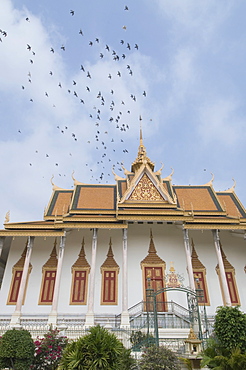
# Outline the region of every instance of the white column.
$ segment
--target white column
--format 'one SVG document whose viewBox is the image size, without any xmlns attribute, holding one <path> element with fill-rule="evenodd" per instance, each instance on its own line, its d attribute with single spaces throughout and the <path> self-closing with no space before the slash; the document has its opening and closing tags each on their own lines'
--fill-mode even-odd
<svg viewBox="0 0 246 370">
<path fill-rule="evenodd" d="M 33 248 L 34 238 L 29 236 L 28 241 L 26 255 L 20 285 L 15 311 L 12 315 L 11 319 L 10 326 L 16 326 L 20 323 L 21 311 L 22 306 L 24 297 L 27 280 L 30 261 L 32 249 Z"/>
<path fill-rule="evenodd" d="M 123 229 L 123 242 L 122 271 L 122 305 L 121 324 L 121 328 L 129 328 L 130 326 L 128 308 L 128 276 L 127 267 L 128 269 L 127 260 L 127 229 Z"/>
<path fill-rule="evenodd" d="M 188 231 L 187 229 L 183 229 L 184 239 L 185 250 L 186 256 L 187 267 L 188 271 L 189 283 L 190 288 L 195 291 L 195 284 L 193 274 L 192 262 L 191 257 L 191 252 L 189 240 Z"/>
<path fill-rule="evenodd" d="M 226 277 L 223 260 L 221 252 L 220 243 L 219 233 L 218 230 L 212 230 L 213 235 L 214 239 L 215 248 L 217 255 L 218 263 L 220 272 L 220 276 L 222 292 L 223 296 L 225 300 L 226 306 L 231 306 L 231 301 L 228 287 Z"/>
<path fill-rule="evenodd" d="M 64 236 L 61 236 L 58 255 L 58 260 L 56 274 L 53 297 L 52 306 L 51 312 L 50 312 L 48 320 L 48 324 L 56 326 L 57 322 L 57 312 L 58 302 L 60 287 L 61 276 L 62 268 L 64 253 L 66 237 L 66 233 Z"/>
<path fill-rule="evenodd" d="M 3 248 L 3 244 L 4 244 L 5 237 L 0 237 L 0 258 L 2 253 Z"/>
<path fill-rule="evenodd" d="M 89 291 L 88 300 L 88 310 L 86 315 L 85 326 L 85 327 L 89 327 L 94 326 L 94 301 L 95 281 L 95 274 L 96 262 L 97 242 L 97 229 L 95 228 L 93 229 L 92 248 L 91 268 L 90 273 Z"/>
<path fill-rule="evenodd" d="M 1 236 L 3 237 L 0 237 L 0 258 L 2 253 L 3 248 L 3 244 L 4 244 L 5 237 Z"/>
</svg>

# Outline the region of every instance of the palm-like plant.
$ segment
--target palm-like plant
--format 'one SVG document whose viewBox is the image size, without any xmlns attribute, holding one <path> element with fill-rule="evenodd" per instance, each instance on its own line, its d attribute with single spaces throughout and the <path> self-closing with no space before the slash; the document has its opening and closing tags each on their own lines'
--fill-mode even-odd
<svg viewBox="0 0 246 370">
<path fill-rule="evenodd" d="M 210 341 L 210 345 L 204 350 L 203 355 L 203 359 L 201 365 L 206 366 L 211 369 L 216 370 L 246 370 L 246 355 L 241 353 L 241 349 L 236 349 L 232 351 L 219 346 L 217 342 L 213 340 L 214 341 Z"/>
<path fill-rule="evenodd" d="M 64 351 L 59 367 L 60 370 L 79 370 L 86 369 L 90 370 L 103 369 L 115 370 L 120 368 L 123 369 L 123 367 L 119 365 L 122 364 L 122 360 L 126 355 L 125 349 L 122 343 L 118 340 L 114 334 L 108 332 L 106 329 L 99 326 L 95 326 L 90 329 L 88 334 L 69 344 Z M 130 353 L 127 354 L 130 358 Z"/>
</svg>

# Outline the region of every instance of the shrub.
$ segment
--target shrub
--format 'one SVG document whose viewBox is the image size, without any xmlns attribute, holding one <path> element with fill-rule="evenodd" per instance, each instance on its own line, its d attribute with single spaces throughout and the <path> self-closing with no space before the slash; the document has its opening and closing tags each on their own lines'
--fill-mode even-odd
<svg viewBox="0 0 246 370">
<path fill-rule="evenodd" d="M 13 329 L 6 331 L 0 340 L 0 368 L 9 368 L 17 370 L 25 370 L 29 369 L 31 364 L 33 360 L 34 352 L 34 344 L 30 334 L 27 330 L 21 329 L 19 330 Z"/>
<path fill-rule="evenodd" d="M 130 351 L 126 350 L 121 342 L 117 338 L 115 335 L 109 332 L 105 328 L 98 326 L 90 328 L 89 333 L 76 341 L 70 342 L 64 351 L 59 367 L 62 370 L 74 370 L 72 369 L 80 370 L 88 369 L 92 370 L 97 369 L 104 369 L 117 370 L 119 369 L 126 370 L 130 369 L 134 361 L 130 355 Z"/>
<path fill-rule="evenodd" d="M 50 329 L 44 336 L 43 338 L 39 338 L 34 342 L 35 346 L 35 353 L 33 362 L 31 367 L 35 370 L 52 370 L 56 369 L 58 365 L 62 355 L 62 353 L 67 344 L 68 341 L 66 337 L 60 335 L 58 329 Z"/>
<path fill-rule="evenodd" d="M 219 307 L 216 312 L 213 337 L 208 342 L 207 348 L 202 353 L 203 358 L 202 362 L 202 366 L 207 366 L 211 369 L 230 370 L 246 370 L 246 315 L 238 309 L 240 307 Z"/>
<path fill-rule="evenodd" d="M 160 369 L 167 370 L 180 370 L 179 360 L 177 356 L 170 350 L 166 348 L 163 346 L 158 347 L 156 346 L 152 346 L 148 348 L 147 348 L 145 352 L 142 356 L 142 358 L 139 363 L 139 366 L 140 370 L 162 370 Z"/>
</svg>

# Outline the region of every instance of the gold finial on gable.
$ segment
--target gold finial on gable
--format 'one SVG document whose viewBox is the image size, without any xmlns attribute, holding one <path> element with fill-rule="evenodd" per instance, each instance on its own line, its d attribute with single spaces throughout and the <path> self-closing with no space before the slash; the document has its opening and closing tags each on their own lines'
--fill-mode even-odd
<svg viewBox="0 0 246 370">
<path fill-rule="evenodd" d="M 10 219 L 10 211 L 8 211 L 5 216 L 5 219 L 4 224 L 9 223 Z"/>
<path fill-rule="evenodd" d="M 164 167 L 164 165 L 165 164 L 161 163 L 161 168 L 159 170 L 154 173 L 154 174 L 158 176 L 159 175 L 160 176 Z"/>
<path fill-rule="evenodd" d="M 174 169 L 172 167 L 171 170 L 171 174 L 169 175 L 165 178 L 163 180 L 171 181 L 172 179 L 172 177 L 174 173 Z"/>
<path fill-rule="evenodd" d="M 212 186 L 214 179 L 214 175 L 215 174 L 211 173 L 212 177 L 211 180 L 207 183 L 204 185 L 211 186 Z"/>
<path fill-rule="evenodd" d="M 54 175 L 52 175 L 51 180 L 50 179 L 53 189 L 53 190 L 57 190 L 61 189 L 61 188 L 55 185 L 53 181 L 54 177 Z"/>
<path fill-rule="evenodd" d="M 125 180 L 125 179 L 121 177 L 114 172 L 114 171 L 112 167 L 112 172 L 114 176 L 115 180 L 115 181 L 120 180 Z"/>
<path fill-rule="evenodd" d="M 236 186 L 236 182 L 235 179 L 232 179 L 233 183 L 234 182 L 232 186 L 232 187 L 225 191 L 228 192 L 234 192 Z"/>
</svg>

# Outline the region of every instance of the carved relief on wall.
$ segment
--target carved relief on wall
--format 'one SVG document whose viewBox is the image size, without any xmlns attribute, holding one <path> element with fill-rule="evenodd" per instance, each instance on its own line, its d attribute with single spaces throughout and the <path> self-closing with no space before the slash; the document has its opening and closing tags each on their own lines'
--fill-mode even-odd
<svg viewBox="0 0 246 370">
<path fill-rule="evenodd" d="M 141 201 L 164 201 L 164 199 L 159 192 L 155 186 L 149 178 L 146 173 L 145 173 L 140 180 L 136 186 L 128 200 Z"/>
<path fill-rule="evenodd" d="M 171 262 L 171 265 L 169 270 L 169 274 L 167 276 L 167 284 L 166 284 L 168 288 L 177 288 L 181 287 L 182 284 L 181 283 L 179 280 L 178 274 L 177 274 L 173 265 L 173 262 Z"/>
</svg>

